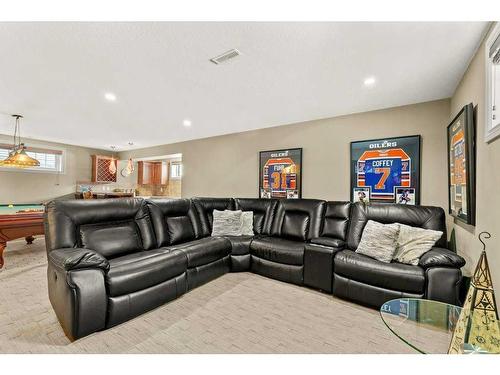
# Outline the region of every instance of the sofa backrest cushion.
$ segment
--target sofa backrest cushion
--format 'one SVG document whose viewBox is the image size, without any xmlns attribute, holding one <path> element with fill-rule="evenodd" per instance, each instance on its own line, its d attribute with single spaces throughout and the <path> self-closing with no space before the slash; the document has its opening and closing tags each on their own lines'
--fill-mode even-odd
<svg viewBox="0 0 500 375">
<path fill-rule="evenodd" d="M 323 215 L 324 215 L 325 201 L 312 199 L 302 199 L 296 200 L 292 199 L 286 200 L 284 199 L 279 201 L 275 217 L 272 224 L 271 235 L 275 237 L 279 237 L 302 241 L 306 241 L 315 237 L 319 237 L 320 233 Z"/>
<path fill-rule="evenodd" d="M 123 198 L 119 199 L 77 200 L 69 200 L 53 201 L 47 204 L 45 212 L 45 231 L 47 251 L 62 248 L 85 247 L 99 252 L 106 257 L 112 257 L 135 251 L 148 250 L 156 247 L 156 241 L 149 214 L 145 200 L 138 198 Z"/>
<path fill-rule="evenodd" d="M 271 231 L 271 226 L 275 215 L 278 202 L 276 199 L 245 198 L 235 198 L 235 209 L 245 211 L 253 211 L 253 230 L 255 234 L 260 234 L 269 235 Z"/>
<path fill-rule="evenodd" d="M 444 235 L 439 239 L 435 246 L 446 248 L 447 244 L 445 217 L 445 213 L 443 209 L 439 207 L 425 206 L 413 206 L 390 203 L 371 203 L 367 205 L 358 202 L 352 205 L 351 212 L 351 218 L 348 233 L 348 248 L 352 250 L 356 250 L 360 241 L 366 223 L 371 220 L 385 224 L 398 223 L 421 228 L 442 231 Z"/>
<path fill-rule="evenodd" d="M 327 202 L 325 212 L 321 234 L 321 237 L 330 237 L 338 239 L 345 241 L 347 237 L 347 233 L 350 215 L 350 210 L 351 202 Z"/>
<path fill-rule="evenodd" d="M 81 226 L 79 231 L 81 247 L 94 250 L 105 257 L 109 258 L 137 251 L 142 249 L 140 236 L 137 230 L 137 227 L 134 221 L 125 221 L 121 223 L 86 224 Z"/>
<path fill-rule="evenodd" d="M 198 212 L 199 218 L 201 225 L 201 232 L 203 237 L 208 236 L 212 233 L 213 215 L 213 210 L 216 209 L 220 211 L 229 210 L 235 210 L 234 200 L 231 198 L 207 198 L 197 197 L 192 199 L 197 212 Z"/>
<path fill-rule="evenodd" d="M 201 226 L 198 214 L 191 200 L 187 199 L 148 199 L 147 204 L 149 209 L 158 247 L 173 245 L 194 240 L 201 236 Z"/>
</svg>

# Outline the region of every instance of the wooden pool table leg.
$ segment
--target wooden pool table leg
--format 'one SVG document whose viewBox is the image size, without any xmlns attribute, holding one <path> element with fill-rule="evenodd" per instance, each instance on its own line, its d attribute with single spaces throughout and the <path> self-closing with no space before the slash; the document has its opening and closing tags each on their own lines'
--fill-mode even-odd
<svg viewBox="0 0 500 375">
<path fill-rule="evenodd" d="M 0 270 L 3 267 L 4 263 L 3 254 L 4 250 L 6 247 L 6 242 L 0 241 Z"/>
<path fill-rule="evenodd" d="M 26 237 L 25 238 L 27 244 L 32 244 L 35 238 L 32 236 L 28 236 Z"/>
</svg>

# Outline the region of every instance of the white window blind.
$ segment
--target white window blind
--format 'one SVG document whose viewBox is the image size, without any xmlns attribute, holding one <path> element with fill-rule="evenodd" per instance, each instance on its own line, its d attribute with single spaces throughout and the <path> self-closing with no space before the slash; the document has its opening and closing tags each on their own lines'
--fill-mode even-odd
<svg viewBox="0 0 500 375">
<path fill-rule="evenodd" d="M 500 35 L 498 36 L 497 36 L 495 40 L 492 44 L 489 51 L 489 56 L 494 64 L 500 64 Z"/>
<path fill-rule="evenodd" d="M 485 108 L 486 112 L 485 131 L 485 141 L 490 142 L 496 138 L 500 137 L 500 23 L 496 23 L 485 43 L 486 47 L 486 103 Z"/>
<path fill-rule="evenodd" d="M 486 103 L 485 107 L 486 117 L 484 133 L 484 139 L 486 142 L 490 142 L 500 137 L 500 23 L 497 22 L 493 27 L 485 43 L 486 65 Z"/>
<path fill-rule="evenodd" d="M 492 122 L 493 120 L 492 126 L 493 128 L 499 125 L 500 102 L 499 97 L 500 99 L 500 36 L 498 36 L 490 48 L 489 54 L 492 64 L 492 73 L 491 77 L 492 91 L 491 93 L 492 97 Z"/>
<path fill-rule="evenodd" d="M 3 160 L 7 158 L 9 153 L 9 150 L 4 148 L 0 148 L 0 160 Z"/>
<path fill-rule="evenodd" d="M 31 157 L 36 159 L 40 162 L 40 166 L 36 167 L 28 168 L 22 168 L 25 170 L 46 171 L 51 172 L 62 172 L 63 162 L 63 152 L 59 150 L 53 150 L 33 148 L 28 147 L 25 152 Z M 0 144 L 0 160 L 3 160 L 7 158 L 11 149 L 12 149 L 12 145 Z"/>
</svg>

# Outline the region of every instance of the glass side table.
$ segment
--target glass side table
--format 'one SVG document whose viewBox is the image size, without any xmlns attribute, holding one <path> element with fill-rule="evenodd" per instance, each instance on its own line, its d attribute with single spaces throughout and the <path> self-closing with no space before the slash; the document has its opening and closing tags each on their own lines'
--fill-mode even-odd
<svg viewBox="0 0 500 375">
<path fill-rule="evenodd" d="M 380 314 L 383 321 L 388 328 L 405 343 L 420 353 L 433 354 L 443 354 L 447 353 L 452 339 L 454 329 L 463 308 L 456 306 L 431 300 L 412 298 L 403 298 L 391 300 L 383 304 L 380 309 Z M 486 353 L 480 348 L 470 348 L 470 352 L 479 353 Z M 498 324 L 497 320 L 494 324 Z"/>
</svg>

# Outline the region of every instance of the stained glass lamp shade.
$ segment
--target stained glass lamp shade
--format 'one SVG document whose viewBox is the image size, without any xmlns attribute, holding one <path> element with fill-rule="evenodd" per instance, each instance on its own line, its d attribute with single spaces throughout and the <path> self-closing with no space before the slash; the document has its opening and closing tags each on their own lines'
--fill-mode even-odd
<svg viewBox="0 0 500 375">
<path fill-rule="evenodd" d="M 26 152 L 26 148 L 24 144 L 25 143 L 21 143 L 20 129 L 20 119 L 24 117 L 20 115 L 11 115 L 16 119 L 15 122 L 14 138 L 13 147 L 8 156 L 4 161 L 0 161 L 0 166 L 5 167 L 20 168 L 35 167 L 40 165 L 40 162 L 36 159 L 29 156 Z"/>
<path fill-rule="evenodd" d="M 35 167 L 40 165 L 39 161 L 29 156 L 26 152 L 24 144 L 21 144 L 12 150 L 9 155 L 6 159 L 0 162 L 0 166 L 4 167 L 21 168 Z"/>
</svg>

